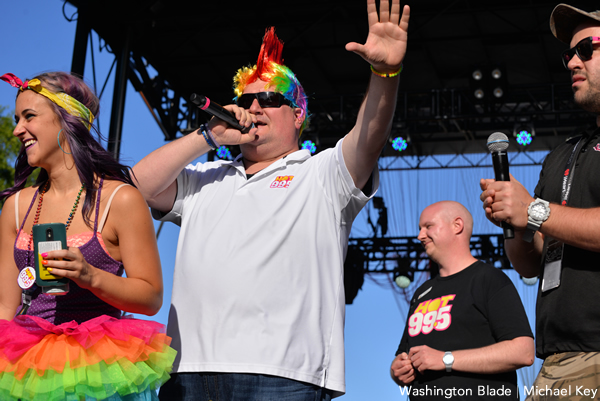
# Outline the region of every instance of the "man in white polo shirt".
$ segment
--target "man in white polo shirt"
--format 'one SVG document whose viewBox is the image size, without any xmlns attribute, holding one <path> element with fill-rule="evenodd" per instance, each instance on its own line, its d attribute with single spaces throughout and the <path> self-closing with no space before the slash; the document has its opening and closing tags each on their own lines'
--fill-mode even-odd
<svg viewBox="0 0 600 401">
<path fill-rule="evenodd" d="M 133 169 L 139 185 L 155 216 L 181 226 L 175 269 L 168 332 L 178 353 L 172 378 L 160 389 L 161 400 L 326 400 L 345 393 L 343 335 L 345 306 L 343 264 L 352 221 L 378 188 L 377 159 L 388 137 L 395 108 L 400 72 L 406 49 L 409 8 L 400 9 L 399 0 L 381 0 L 379 14 L 374 0 L 368 0 L 369 34 L 365 44 L 349 43 L 345 49 L 357 53 L 371 65 L 372 72 L 369 87 L 354 127 L 335 147 L 313 156 L 306 150 L 299 150 L 299 135 L 308 123 L 307 96 L 292 71 L 282 64 L 282 44 L 271 28 L 265 35 L 257 65 L 240 69 L 234 79 L 237 104 L 225 106 L 244 127 L 255 126 L 246 134 L 215 118 L 195 132 L 159 148 L 137 164 Z M 216 146 L 240 144 L 242 154 L 233 161 L 220 161 L 187 165 Z"/>
</svg>

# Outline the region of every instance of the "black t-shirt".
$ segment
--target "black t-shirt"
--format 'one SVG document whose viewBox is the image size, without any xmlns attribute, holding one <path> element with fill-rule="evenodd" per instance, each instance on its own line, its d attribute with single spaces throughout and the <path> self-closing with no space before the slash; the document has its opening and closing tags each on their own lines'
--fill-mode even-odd
<svg viewBox="0 0 600 401">
<path fill-rule="evenodd" d="M 396 354 L 407 352 L 414 346 L 423 345 L 442 351 L 452 351 L 482 347 L 523 336 L 533 337 L 521 300 L 512 282 L 502 271 L 479 261 L 459 272 L 447 277 L 436 277 L 428 281 L 418 288 L 412 298 L 405 331 Z M 498 374 L 477 374 L 445 371 L 427 371 L 423 374 L 416 373 L 416 378 L 411 387 L 404 388 L 404 392 L 409 391 L 411 400 L 447 400 L 451 395 L 452 399 L 465 400 L 513 400 L 518 399 L 517 379 L 515 371 Z"/>
<path fill-rule="evenodd" d="M 538 291 L 536 314 L 536 353 L 539 358 L 545 358 L 553 353 L 566 352 L 585 352 L 600 351 L 600 309 L 597 302 L 597 296 L 600 285 L 600 254 L 571 246 L 564 245 L 560 287 L 544 292 Z M 574 171 L 573 180 L 567 205 L 576 208 L 590 208 L 600 206 L 600 181 L 596 173 L 600 172 L 600 130 L 596 130 L 593 134 L 584 136 L 585 145 L 579 154 Z M 560 203 L 563 178 L 569 157 L 580 137 L 576 137 L 561 145 L 546 157 L 535 192 L 536 197 L 555 203 Z"/>
</svg>

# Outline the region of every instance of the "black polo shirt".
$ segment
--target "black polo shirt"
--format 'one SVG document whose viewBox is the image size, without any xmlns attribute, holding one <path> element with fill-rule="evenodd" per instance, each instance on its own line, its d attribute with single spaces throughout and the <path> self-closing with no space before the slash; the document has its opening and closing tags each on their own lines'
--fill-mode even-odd
<svg viewBox="0 0 600 401">
<path fill-rule="evenodd" d="M 536 312 L 536 353 L 539 358 L 544 358 L 554 353 L 573 351 L 578 352 L 600 351 L 600 308 L 599 304 L 600 288 L 600 254 L 571 246 L 565 244 L 563 256 L 560 287 L 541 293 L 541 279 L 538 294 Z M 555 203 L 560 203 L 563 178 L 568 161 L 579 138 L 583 138 L 583 146 L 576 160 L 572 185 L 566 206 L 577 208 L 591 208 L 600 206 L 600 128 L 590 134 L 585 134 L 566 141 L 546 157 L 535 192 L 536 197 Z M 600 220 L 598 226 L 600 236 Z"/>
</svg>

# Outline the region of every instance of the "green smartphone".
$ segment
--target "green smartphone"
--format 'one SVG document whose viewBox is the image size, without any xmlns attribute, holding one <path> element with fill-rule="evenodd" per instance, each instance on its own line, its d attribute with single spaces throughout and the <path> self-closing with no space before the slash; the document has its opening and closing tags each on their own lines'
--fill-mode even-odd
<svg viewBox="0 0 600 401">
<path fill-rule="evenodd" d="M 47 267 L 42 264 L 43 259 L 41 255 L 43 253 L 56 250 L 67 249 L 66 234 L 66 226 L 62 223 L 47 223 L 45 224 L 37 224 L 33 226 L 33 233 L 34 253 L 36 277 L 36 284 L 41 287 L 44 293 L 59 295 L 68 292 L 68 287 L 69 279 L 53 275 L 47 270 Z M 58 258 L 54 260 L 62 260 Z"/>
</svg>

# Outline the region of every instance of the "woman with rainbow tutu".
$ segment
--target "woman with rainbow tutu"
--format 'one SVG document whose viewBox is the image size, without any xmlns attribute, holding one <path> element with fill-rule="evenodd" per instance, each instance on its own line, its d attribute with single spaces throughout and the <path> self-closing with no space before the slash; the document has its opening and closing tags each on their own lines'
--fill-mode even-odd
<svg viewBox="0 0 600 401">
<path fill-rule="evenodd" d="M 99 99 L 81 79 L 66 73 L 45 73 L 25 82 L 10 73 L 0 78 L 18 89 L 16 102 L 14 135 L 20 139 L 22 147 L 16 162 L 15 185 L 0 194 L 5 201 L 0 218 L 0 400 L 156 400 L 156 389 L 168 379 L 175 354 L 162 324 L 123 316 L 123 311 L 148 315 L 154 315 L 162 305 L 163 290 L 162 275 L 152 220 L 145 201 L 133 184 L 127 167 L 120 164 L 98 143 L 90 131 L 99 110 Z M 65 222 L 68 249 L 44 251 L 34 256 L 33 231 L 34 224 Z M 66 278 L 67 285 L 58 288 L 59 296 L 35 284 L 34 257 L 38 258 L 39 266 L 58 280 Z M 37 167 L 41 170 L 33 187 L 24 187 L 27 179 Z"/>
</svg>

